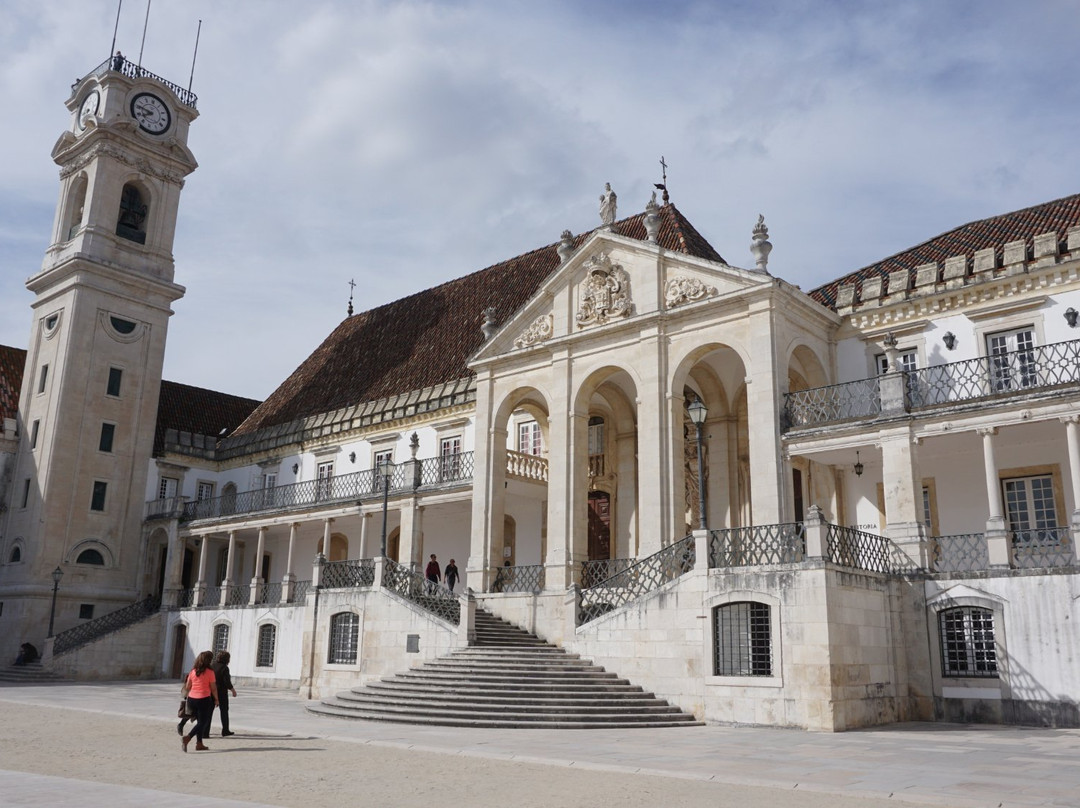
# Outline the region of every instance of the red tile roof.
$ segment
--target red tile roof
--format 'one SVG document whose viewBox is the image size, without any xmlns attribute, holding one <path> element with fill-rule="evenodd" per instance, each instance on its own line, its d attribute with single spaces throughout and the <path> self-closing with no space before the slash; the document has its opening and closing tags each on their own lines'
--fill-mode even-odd
<svg viewBox="0 0 1080 808">
<path fill-rule="evenodd" d="M 1052 232 L 1057 232 L 1059 242 L 1064 241 L 1069 228 L 1080 224 L 1080 193 L 1009 213 L 965 224 L 911 248 L 844 276 L 809 292 L 810 296 L 827 307 L 835 308 L 837 291 L 840 286 L 877 277 L 885 278 L 890 272 L 908 268 L 910 277 L 919 265 L 936 262 L 940 265 L 948 258 L 961 255 L 967 256 L 970 262 L 975 251 L 995 248 L 999 264 L 1003 254 L 1003 244 L 1024 239 L 1030 248 L 1034 236 Z M 909 288 L 914 279 L 909 277 Z"/>
<path fill-rule="evenodd" d="M 345 319 L 326 339 L 233 434 L 240 435 L 365 402 L 435 386 L 473 375 L 466 364 L 484 342 L 481 329 L 484 308 L 495 307 L 495 322 L 504 323 L 529 300 L 543 282 L 560 264 L 555 243 L 433 288 Z M 669 250 L 722 263 L 723 259 L 672 204 L 659 208 L 661 223 L 657 242 Z M 623 236 L 645 240 L 644 213 L 617 222 L 613 229 Z M 576 236 L 575 247 L 580 246 L 592 233 Z"/>
<path fill-rule="evenodd" d="M 231 432 L 244 421 L 259 404 L 257 400 L 239 397 L 206 389 L 163 380 L 161 386 L 155 435 L 154 456 L 162 454 L 165 430 L 172 429 L 182 432 L 218 437 Z"/>
<path fill-rule="evenodd" d="M 9 418 L 16 418 L 27 352 L 23 349 L 0 345 L 0 419 Z"/>
</svg>

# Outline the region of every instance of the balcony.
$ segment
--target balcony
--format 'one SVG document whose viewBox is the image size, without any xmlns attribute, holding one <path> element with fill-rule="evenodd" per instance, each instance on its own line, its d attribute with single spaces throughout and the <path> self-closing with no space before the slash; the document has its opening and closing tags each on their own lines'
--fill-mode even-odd
<svg viewBox="0 0 1080 808">
<path fill-rule="evenodd" d="M 1059 390 L 1080 391 L 1080 339 L 904 372 L 904 411 L 915 413 L 975 402 L 1014 400 Z M 783 422 L 784 431 L 877 417 L 882 413 L 881 390 L 881 377 L 786 393 Z"/>
</svg>

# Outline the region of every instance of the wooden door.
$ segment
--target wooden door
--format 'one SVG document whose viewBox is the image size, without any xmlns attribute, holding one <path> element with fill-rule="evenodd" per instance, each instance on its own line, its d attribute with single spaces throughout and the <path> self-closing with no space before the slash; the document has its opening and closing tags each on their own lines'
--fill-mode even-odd
<svg viewBox="0 0 1080 808">
<path fill-rule="evenodd" d="M 606 560 L 611 558 L 610 517 L 610 496 L 607 492 L 594 491 L 589 493 L 588 544 L 588 560 Z"/>
<path fill-rule="evenodd" d="M 187 626 L 183 624 L 178 624 L 175 629 L 170 673 L 173 679 L 180 679 L 184 673 L 184 655 L 186 648 L 186 634 Z"/>
</svg>

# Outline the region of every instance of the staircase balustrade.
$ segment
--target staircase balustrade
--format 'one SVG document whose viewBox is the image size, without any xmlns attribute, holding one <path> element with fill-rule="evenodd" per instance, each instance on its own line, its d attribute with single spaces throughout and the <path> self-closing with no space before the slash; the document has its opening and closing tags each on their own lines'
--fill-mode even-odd
<svg viewBox="0 0 1080 808">
<path fill-rule="evenodd" d="M 152 596 L 55 635 L 53 646 L 53 656 L 69 652 L 105 636 L 135 624 L 158 612 L 160 607 L 160 599 Z"/>
<path fill-rule="evenodd" d="M 632 564 L 625 569 L 591 587 L 582 590 L 577 624 L 581 625 L 628 603 L 655 591 L 694 568 L 696 555 L 693 536 L 688 536 L 661 550 Z"/>
<path fill-rule="evenodd" d="M 460 622 L 461 606 L 458 596 L 440 583 L 426 580 L 424 576 L 388 558 L 383 564 L 382 587 L 393 592 L 432 614 L 455 625 Z"/>
</svg>

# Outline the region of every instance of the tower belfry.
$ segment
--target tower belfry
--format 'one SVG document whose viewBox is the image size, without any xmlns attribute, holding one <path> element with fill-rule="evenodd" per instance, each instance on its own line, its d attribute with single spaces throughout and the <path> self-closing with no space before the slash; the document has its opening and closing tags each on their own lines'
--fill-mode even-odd
<svg viewBox="0 0 1080 808">
<path fill-rule="evenodd" d="M 19 444 L 8 506 L 7 544 L 19 547 L 21 562 L 0 567 L 0 589 L 25 595 L 6 599 L 20 625 L 28 626 L 39 641 L 45 637 L 52 587 L 50 572 L 59 567 L 64 574 L 55 613 L 57 632 L 70 627 L 89 612 L 99 615 L 149 592 L 154 577 L 141 546 L 142 509 L 154 434 L 170 305 L 186 291 L 174 282 L 173 244 L 181 188 L 197 164 L 187 145 L 189 125 L 197 116 L 195 95 L 125 60 L 119 53 L 76 82 L 66 104 L 71 113 L 70 126 L 57 140 L 51 155 L 60 168 L 60 191 L 51 239 L 41 269 L 26 281 L 35 297 L 19 411 Z M 0 638 L 5 647 L 28 637 Z"/>
</svg>

